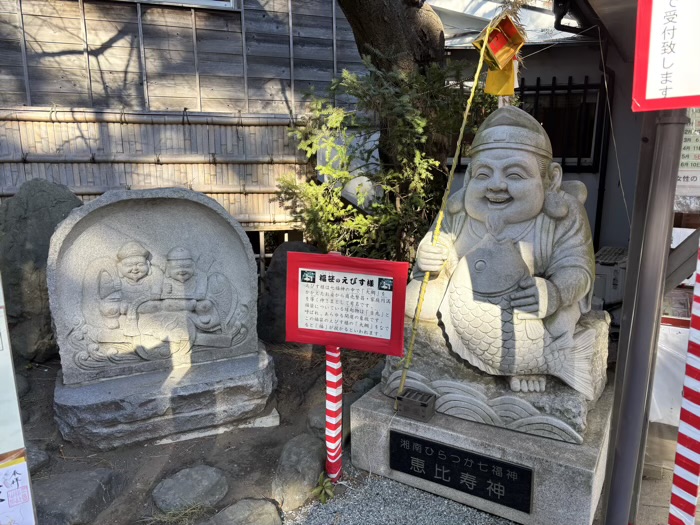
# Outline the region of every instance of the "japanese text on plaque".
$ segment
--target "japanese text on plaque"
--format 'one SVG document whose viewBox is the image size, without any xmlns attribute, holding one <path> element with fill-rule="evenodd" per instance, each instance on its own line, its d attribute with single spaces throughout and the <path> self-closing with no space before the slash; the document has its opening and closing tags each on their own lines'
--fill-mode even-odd
<svg viewBox="0 0 700 525">
<path fill-rule="evenodd" d="M 298 326 L 302 329 L 316 330 L 371 337 L 389 340 L 391 335 L 393 279 L 374 275 L 307 269 L 301 268 L 299 272 L 298 317 Z"/>
<path fill-rule="evenodd" d="M 514 464 L 410 435 L 390 430 L 390 468 L 435 483 L 527 513 L 531 512 L 532 487 L 533 471 L 529 468 Z"/>
</svg>

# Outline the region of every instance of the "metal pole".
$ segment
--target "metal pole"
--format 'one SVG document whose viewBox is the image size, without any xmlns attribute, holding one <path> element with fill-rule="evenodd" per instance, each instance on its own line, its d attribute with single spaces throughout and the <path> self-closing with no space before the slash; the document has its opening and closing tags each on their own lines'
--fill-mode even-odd
<svg viewBox="0 0 700 525">
<path fill-rule="evenodd" d="M 676 180 L 684 129 L 687 119 L 685 110 L 662 111 L 656 123 L 657 130 L 648 184 L 644 181 L 645 166 L 643 162 L 648 151 L 644 144 L 640 156 L 640 179 L 636 194 L 631 244 L 628 260 L 638 266 L 634 279 L 627 283 L 623 313 L 621 347 L 628 346 L 623 352 L 624 364 L 618 374 L 623 376 L 616 380 L 616 423 L 612 430 L 611 453 L 608 459 L 612 461 L 609 480 L 609 492 L 606 507 L 606 525 L 623 525 L 629 523 L 637 470 L 642 467 L 639 460 L 647 424 L 645 417 L 649 381 L 653 379 L 653 368 L 655 364 L 659 317 L 659 306 L 662 301 L 673 214 Z"/>
<path fill-rule="evenodd" d="M 632 224 L 637 225 L 643 224 L 647 208 L 646 204 L 649 196 L 657 129 L 656 124 L 658 112 L 643 114 L 641 137 L 641 143 L 636 184 L 635 204 L 633 209 Z M 622 314 L 621 331 L 619 339 L 615 373 L 615 399 L 619 400 L 623 387 L 626 365 L 629 352 L 629 338 L 637 302 L 639 266 L 639 258 L 628 257 L 627 272 Z M 608 487 L 603 500 L 603 507 L 607 508 L 609 502 L 607 498 L 610 490 L 619 423 L 620 409 L 619 403 L 614 403 L 612 412 L 610 429 L 611 429 L 607 458 L 605 487 Z M 640 254 L 642 249 L 644 229 L 640 227 L 632 227 L 630 234 L 629 254 Z"/>
</svg>

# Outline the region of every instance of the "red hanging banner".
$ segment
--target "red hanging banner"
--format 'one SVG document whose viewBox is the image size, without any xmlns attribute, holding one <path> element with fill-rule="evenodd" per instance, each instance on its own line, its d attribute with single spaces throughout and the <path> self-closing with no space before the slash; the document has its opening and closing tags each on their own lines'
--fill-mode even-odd
<svg viewBox="0 0 700 525">
<path fill-rule="evenodd" d="M 399 356 L 403 356 L 404 344 L 404 316 L 408 263 L 346 257 L 334 254 L 314 254 L 290 252 L 288 256 L 286 311 L 286 341 L 337 346 L 349 349 Z"/>
<path fill-rule="evenodd" d="M 666 110 L 700 107 L 700 69 L 695 66 L 697 51 L 697 36 L 700 19 L 700 2 L 696 0 L 639 0 L 638 5 L 632 110 L 636 112 L 643 111 Z"/>
</svg>

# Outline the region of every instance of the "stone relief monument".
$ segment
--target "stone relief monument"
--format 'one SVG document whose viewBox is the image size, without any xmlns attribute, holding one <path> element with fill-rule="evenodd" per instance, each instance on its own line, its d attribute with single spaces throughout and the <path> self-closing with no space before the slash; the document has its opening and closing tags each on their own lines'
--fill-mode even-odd
<svg viewBox="0 0 700 525">
<path fill-rule="evenodd" d="M 417 328 L 412 362 L 405 386 L 421 393 L 414 396 L 430 407 L 434 396 L 435 413 L 429 420 L 395 417 L 392 399 L 397 395 L 404 361 L 388 356 L 381 385 L 352 406 L 353 462 L 356 466 L 450 498 L 523 524 L 556 525 L 567 523 L 591 525 L 604 479 L 612 395 L 606 386 L 609 315 L 590 308 L 595 269 L 592 238 L 584 206 L 587 194 L 582 182 L 562 182 L 562 167 L 553 160 L 551 143 L 544 129 L 532 116 L 510 105 L 494 111 L 478 130 L 470 150 L 471 161 L 463 185 L 449 199 L 437 245 L 432 244 L 434 226 L 421 242 L 407 292 L 405 341 L 411 341 L 411 328 L 425 272 L 431 272 Z"/>
<path fill-rule="evenodd" d="M 237 409 L 230 405 L 227 423 L 262 412 L 274 385 L 274 370 L 256 332 L 257 276 L 253 253 L 244 230 L 213 200 L 188 190 L 164 189 L 158 190 L 110 192 L 75 211 L 58 227 L 52 239 L 48 267 L 49 297 L 62 363 L 55 404 L 60 428 L 68 439 L 83 440 L 102 448 L 106 442 L 78 435 L 96 421 L 88 421 L 91 409 L 104 408 L 99 404 L 117 400 L 115 392 L 124 389 L 124 411 L 136 410 L 131 386 L 153 380 L 166 386 L 172 377 L 179 377 L 175 390 L 198 388 L 200 396 L 213 395 L 213 388 L 240 398 L 242 382 L 251 390 Z M 149 437 L 189 430 L 203 423 L 200 413 L 182 428 L 164 425 Z M 137 421 L 148 414 L 122 414 L 118 417 L 133 418 L 134 439 L 149 439 L 137 436 Z M 165 408 L 175 392 L 160 387 Z M 78 409 L 73 403 L 81 404 L 82 429 L 77 425 Z M 214 404 L 208 408 L 212 413 L 222 410 Z M 86 402 L 86 391 L 90 391 L 92 400 Z M 225 369 L 231 377 L 225 378 L 220 374 Z M 219 400 L 227 405 L 225 394 Z"/>
</svg>

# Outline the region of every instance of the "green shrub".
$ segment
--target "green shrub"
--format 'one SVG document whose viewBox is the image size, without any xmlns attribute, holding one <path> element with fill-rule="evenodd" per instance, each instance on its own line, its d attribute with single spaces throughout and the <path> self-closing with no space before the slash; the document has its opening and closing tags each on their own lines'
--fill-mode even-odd
<svg viewBox="0 0 700 525">
<path fill-rule="evenodd" d="M 314 162 L 321 153 L 326 159 L 306 181 L 290 176 L 279 183 L 279 199 L 303 227 L 307 241 L 326 251 L 340 251 L 343 255 L 393 260 L 412 261 L 417 244 L 428 229 L 440 206 L 448 174 L 446 160 L 453 155 L 465 105 L 470 92 L 457 69 L 432 66 L 421 74 L 403 74 L 378 70 L 366 61 L 368 73 L 360 76 L 345 71 L 330 87 L 336 103 L 328 99 L 312 98 L 310 115 L 291 132 L 309 159 Z M 468 140 L 480 123 L 497 105 L 496 98 L 484 94 L 479 89 L 466 134 Z M 357 193 L 358 207 L 345 199 L 341 193 L 346 184 L 359 175 L 365 175 L 370 181 Z"/>
</svg>

